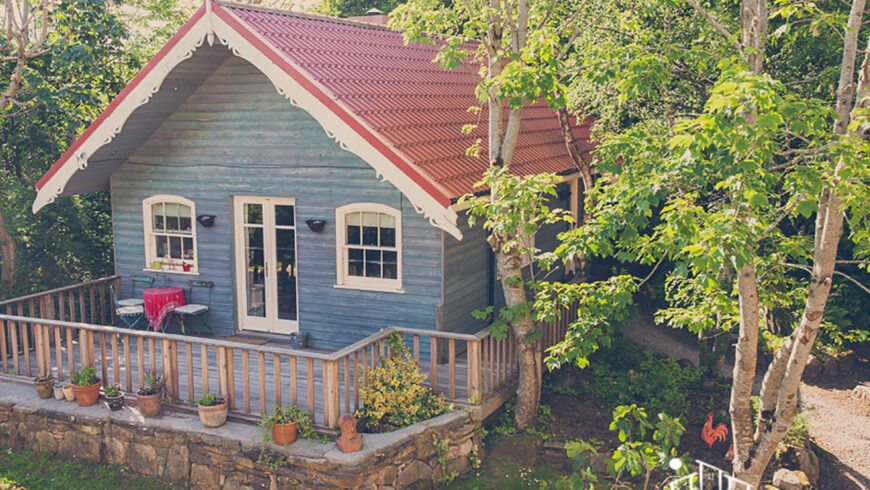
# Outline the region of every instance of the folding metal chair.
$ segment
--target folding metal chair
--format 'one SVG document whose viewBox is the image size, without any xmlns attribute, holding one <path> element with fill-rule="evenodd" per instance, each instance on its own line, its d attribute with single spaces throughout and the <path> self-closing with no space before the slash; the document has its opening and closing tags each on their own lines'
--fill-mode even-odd
<svg viewBox="0 0 870 490">
<path fill-rule="evenodd" d="M 133 274 L 130 276 L 131 286 L 131 298 L 120 300 L 119 304 L 124 307 L 129 306 L 140 306 L 144 305 L 144 299 L 136 297 L 136 289 L 137 283 L 142 285 L 144 289 L 153 286 L 154 282 L 154 278 L 146 275 Z"/>
<path fill-rule="evenodd" d="M 173 313 L 177 314 L 180 317 L 182 333 L 186 333 L 186 325 L 189 318 L 195 318 L 200 324 L 202 328 L 206 329 L 209 333 L 213 333 L 212 329 L 207 325 L 206 320 L 210 310 L 211 295 L 214 284 L 210 281 L 190 280 L 188 297 L 189 303 L 174 309 Z M 206 305 L 194 303 L 194 290 L 203 288 L 208 290 L 208 300 Z"/>
<path fill-rule="evenodd" d="M 114 287 L 110 284 L 110 288 L 115 308 L 116 314 L 119 318 L 128 328 L 135 329 L 139 327 L 140 323 L 144 326 L 148 324 L 145 318 L 144 306 L 140 305 L 124 306 L 121 301 L 119 301 Z"/>
</svg>

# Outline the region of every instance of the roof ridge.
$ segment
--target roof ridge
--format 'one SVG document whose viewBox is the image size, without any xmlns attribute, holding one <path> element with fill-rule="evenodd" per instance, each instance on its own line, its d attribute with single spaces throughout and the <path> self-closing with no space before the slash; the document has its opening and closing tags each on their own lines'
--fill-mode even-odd
<svg viewBox="0 0 870 490">
<path fill-rule="evenodd" d="M 335 23 L 376 30 L 395 32 L 402 32 L 383 25 L 337 17 L 319 14 L 281 9 L 227 0 L 214 0 L 217 4 L 224 7 L 244 9 L 274 14 L 283 15 Z"/>
</svg>

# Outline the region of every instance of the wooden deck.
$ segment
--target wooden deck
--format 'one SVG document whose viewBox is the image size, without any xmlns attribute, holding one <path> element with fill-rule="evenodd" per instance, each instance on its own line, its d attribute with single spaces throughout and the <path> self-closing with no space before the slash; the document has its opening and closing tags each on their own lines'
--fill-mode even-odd
<svg viewBox="0 0 870 490">
<path fill-rule="evenodd" d="M 319 361 L 267 355 L 263 355 L 261 371 L 259 356 L 245 356 L 234 353 L 232 371 L 234 375 L 231 391 L 237 394 L 244 394 L 246 371 L 252 393 L 248 400 L 242 395 L 235 395 L 235 409 L 252 413 L 268 411 L 276 404 L 289 404 L 293 402 L 315 414 L 315 420 L 320 423 L 324 415 L 323 390 L 323 363 Z M 134 393 L 144 384 L 144 379 L 162 371 L 163 347 L 161 342 L 154 342 L 152 358 L 148 339 L 130 336 L 128 347 L 122 337 L 117 340 L 117 350 L 113 347 L 111 336 L 106 336 L 105 353 L 105 371 L 99 335 L 94 335 L 95 368 L 105 383 L 119 385 L 123 391 Z M 179 397 L 181 402 L 193 403 L 194 399 L 206 392 L 219 392 L 219 380 L 217 352 L 214 348 L 205 348 L 206 362 L 202 363 L 204 345 L 184 344 L 178 346 Z M 456 355 L 455 372 L 454 400 L 467 400 L 467 356 Z M 341 364 L 339 375 L 340 386 L 356 390 L 355 375 L 361 375 L 363 368 L 349 365 L 347 371 Z M 440 393 L 449 394 L 449 364 L 437 364 L 439 384 L 435 388 Z M 357 396 L 348 396 L 341 390 L 341 409 L 346 412 L 358 410 Z M 141 341 L 144 368 L 140 371 L 138 362 L 126 362 L 125 354 L 128 350 L 135 359 Z M 72 343 L 76 369 L 81 370 L 80 339 L 76 338 Z M 31 348 L 29 375 L 34 376 L 38 372 L 35 351 Z M 259 345 L 269 344 L 242 338 L 230 337 L 224 339 Z M 431 365 L 427 359 L 418 362 L 423 373 L 430 373 Z M 69 354 L 66 342 L 61 342 L 61 357 L 66 359 Z M 58 366 L 52 365 L 52 374 L 58 379 Z M 276 383 L 276 357 L 281 360 Z M 263 397 L 260 402 L 261 372 L 265 375 L 262 379 Z M 61 374 L 63 379 L 68 381 L 70 373 L 66 371 Z M 431 381 L 427 375 L 426 386 L 431 386 Z M 243 357 L 248 357 L 246 370 Z M 194 341 L 205 337 L 191 337 Z M 23 364 L 25 355 L 20 356 Z"/>
</svg>

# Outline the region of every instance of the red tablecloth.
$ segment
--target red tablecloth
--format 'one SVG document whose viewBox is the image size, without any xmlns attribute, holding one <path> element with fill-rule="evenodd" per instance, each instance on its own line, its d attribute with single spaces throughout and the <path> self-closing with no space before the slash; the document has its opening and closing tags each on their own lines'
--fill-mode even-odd
<svg viewBox="0 0 870 490">
<path fill-rule="evenodd" d="M 185 301 L 183 289 L 179 287 L 163 287 L 161 288 L 150 288 L 143 291 L 145 317 L 154 330 L 158 331 L 169 313 L 171 313 L 176 307 L 184 305 Z"/>
</svg>

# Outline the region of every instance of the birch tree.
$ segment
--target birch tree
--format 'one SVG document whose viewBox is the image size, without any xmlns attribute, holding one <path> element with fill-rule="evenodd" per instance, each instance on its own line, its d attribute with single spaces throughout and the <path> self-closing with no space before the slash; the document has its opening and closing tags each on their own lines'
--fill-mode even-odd
<svg viewBox="0 0 870 490">
<path fill-rule="evenodd" d="M 599 153 L 599 168 L 609 176 L 593 193 L 594 211 L 587 227 L 567 235 L 561 251 L 579 251 L 650 264 L 667 263 L 670 307 L 661 317 L 675 326 L 696 326 L 709 323 L 735 324 L 738 328 L 730 405 L 734 450 L 733 469 L 737 477 L 757 487 L 773 454 L 791 426 L 797 412 L 800 379 L 819 330 L 833 281 L 851 279 L 838 266 L 838 248 L 846 229 L 858 262 L 865 265 L 870 249 L 870 146 L 867 141 L 870 73 L 870 46 L 864 51 L 865 0 L 852 0 L 847 12 L 823 12 L 817 4 L 781 2 L 772 7 L 764 0 L 742 0 L 736 13 L 688 0 L 687 5 L 728 50 L 706 74 L 714 77 L 699 114 L 674 114 L 648 118 L 621 132 L 607 135 Z M 767 68 L 767 53 L 780 47 L 788 33 L 804 29 L 809 39 L 817 30 L 839 30 L 839 78 L 829 100 L 808 96 L 797 88 L 804 80 L 780 80 Z M 809 273 L 802 311 L 790 334 L 767 367 L 761 387 L 758 417 L 753 419 L 750 399 L 758 361 L 759 330 L 765 326 L 764 306 L 774 293 L 769 286 L 796 271 Z M 667 84 L 674 59 L 652 62 L 638 62 L 627 72 L 615 69 L 613 77 L 628 76 L 619 93 L 627 100 Z M 551 352 L 554 364 L 571 361 L 572 336 Z M 686 300 L 682 306 L 672 306 L 679 297 Z M 667 4 L 667 8 L 680 8 L 679 1 Z M 790 65 L 790 72 L 801 72 L 800 66 Z M 809 73 L 807 79 L 824 75 Z"/>
</svg>

